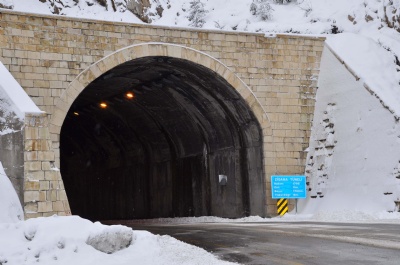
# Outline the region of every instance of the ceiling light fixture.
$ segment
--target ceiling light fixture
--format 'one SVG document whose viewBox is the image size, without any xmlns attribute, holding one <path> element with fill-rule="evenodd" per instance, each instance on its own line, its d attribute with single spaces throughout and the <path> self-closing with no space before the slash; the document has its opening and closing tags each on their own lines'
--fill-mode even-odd
<svg viewBox="0 0 400 265">
<path fill-rule="evenodd" d="M 108 107 L 108 106 L 105 102 L 101 102 L 100 105 L 100 107 L 104 109 Z"/>
<path fill-rule="evenodd" d="M 135 98 L 134 97 L 134 93 L 132 92 L 128 92 L 124 95 L 129 99 Z"/>
<path fill-rule="evenodd" d="M 78 112 L 74 112 L 72 113 L 76 116 L 79 116 L 79 113 Z"/>
</svg>

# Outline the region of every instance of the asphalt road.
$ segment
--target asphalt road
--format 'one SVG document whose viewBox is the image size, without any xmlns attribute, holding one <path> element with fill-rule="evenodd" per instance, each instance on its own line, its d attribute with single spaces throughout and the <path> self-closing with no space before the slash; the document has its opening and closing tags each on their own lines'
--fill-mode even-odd
<svg viewBox="0 0 400 265">
<path fill-rule="evenodd" d="M 355 224 L 299 222 L 293 223 L 211 223 L 187 224 L 148 224 L 129 222 L 119 222 L 136 230 L 147 230 L 155 234 L 169 235 L 187 243 L 201 247 L 225 260 L 246 264 L 297 265 L 319 265 L 324 264 L 331 265 L 338 264 L 343 265 L 360 264 L 367 265 L 371 264 L 400 265 L 400 225 L 392 224 Z"/>
</svg>

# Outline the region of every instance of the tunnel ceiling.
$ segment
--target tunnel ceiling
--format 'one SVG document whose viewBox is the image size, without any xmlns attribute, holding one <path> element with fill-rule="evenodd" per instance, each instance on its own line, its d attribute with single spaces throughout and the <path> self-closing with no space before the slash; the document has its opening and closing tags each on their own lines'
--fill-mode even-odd
<svg viewBox="0 0 400 265">
<path fill-rule="evenodd" d="M 185 216 L 200 214 L 211 215 L 214 208 L 218 208 L 213 198 L 213 186 L 215 181 L 211 175 L 230 174 L 237 182 L 232 189 L 233 195 L 221 195 L 221 201 L 225 200 L 227 209 L 235 205 L 236 210 L 229 210 L 220 214 L 228 217 L 250 213 L 249 175 L 254 174 L 262 175 L 261 129 L 255 117 L 245 102 L 233 87 L 217 74 L 204 67 L 186 60 L 167 57 L 145 57 L 124 63 L 106 72 L 87 86 L 72 105 L 61 130 L 61 170 L 73 213 L 75 208 L 77 213 L 93 219 L 134 218 Z M 121 204 L 128 194 L 129 200 L 116 208 L 115 203 Z M 227 187 L 214 187 L 219 192 Z M 250 155 L 257 162 L 248 162 Z M 101 202 L 101 206 L 96 206 L 94 201 Z M 101 108 L 100 103 L 105 103 L 107 107 Z M 125 194 L 120 199 L 118 194 Z"/>
</svg>

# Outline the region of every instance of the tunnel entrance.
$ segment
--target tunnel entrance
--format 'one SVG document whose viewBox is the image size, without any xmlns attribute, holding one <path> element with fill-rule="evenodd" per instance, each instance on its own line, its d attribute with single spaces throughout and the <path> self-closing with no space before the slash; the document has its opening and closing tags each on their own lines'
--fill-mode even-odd
<svg viewBox="0 0 400 265">
<path fill-rule="evenodd" d="M 119 65 L 100 76 L 88 85 L 72 104 L 61 129 L 60 140 L 60 160 L 61 172 L 72 213 L 92 220 L 198 216 L 215 216 L 233 218 L 255 215 L 264 215 L 265 191 L 262 157 L 262 130 L 256 118 L 242 97 L 226 80 L 206 67 L 183 59 L 153 56 L 136 59 Z"/>
</svg>

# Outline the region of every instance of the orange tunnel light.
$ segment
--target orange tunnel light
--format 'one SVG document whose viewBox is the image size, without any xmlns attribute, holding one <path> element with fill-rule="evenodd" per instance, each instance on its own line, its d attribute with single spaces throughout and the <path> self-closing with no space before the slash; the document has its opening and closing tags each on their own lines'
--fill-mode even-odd
<svg viewBox="0 0 400 265">
<path fill-rule="evenodd" d="M 128 92 L 124 95 L 129 99 L 135 98 L 133 97 L 135 96 L 133 92 Z"/>
</svg>

